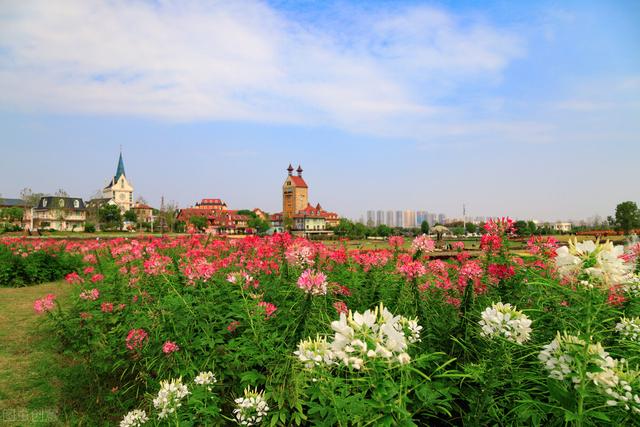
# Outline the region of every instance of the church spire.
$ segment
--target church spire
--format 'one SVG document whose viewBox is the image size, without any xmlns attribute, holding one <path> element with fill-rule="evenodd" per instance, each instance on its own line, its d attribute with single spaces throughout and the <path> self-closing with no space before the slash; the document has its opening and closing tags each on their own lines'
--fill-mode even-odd
<svg viewBox="0 0 640 427">
<path fill-rule="evenodd" d="M 122 151 L 120 151 L 119 159 L 116 173 L 114 178 L 114 182 L 116 182 L 119 180 L 120 176 L 124 176 L 126 177 L 123 160 L 122 155 Z"/>
</svg>

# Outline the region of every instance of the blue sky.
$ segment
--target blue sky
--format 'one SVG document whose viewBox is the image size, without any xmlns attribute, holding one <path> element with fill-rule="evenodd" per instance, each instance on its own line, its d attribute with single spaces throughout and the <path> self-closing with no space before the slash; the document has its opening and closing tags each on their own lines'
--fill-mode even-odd
<svg viewBox="0 0 640 427">
<path fill-rule="evenodd" d="M 272 212 L 281 209 L 280 189 L 288 162 L 303 165 L 312 201 L 355 219 L 368 209 L 421 209 L 460 216 L 463 201 L 470 215 L 509 215 L 520 218 L 575 219 L 611 214 L 620 200 L 640 201 L 640 9 L 640 2 L 571 2 L 271 1 L 94 1 L 64 3 L 23 1 L 0 3 L 0 196 L 16 198 L 23 187 L 52 194 L 59 188 L 87 199 L 114 173 L 120 144 L 123 148 L 127 174 L 139 195 L 158 206 L 161 195 L 185 207 L 204 197 L 223 197 L 232 208 L 259 207 Z"/>
</svg>

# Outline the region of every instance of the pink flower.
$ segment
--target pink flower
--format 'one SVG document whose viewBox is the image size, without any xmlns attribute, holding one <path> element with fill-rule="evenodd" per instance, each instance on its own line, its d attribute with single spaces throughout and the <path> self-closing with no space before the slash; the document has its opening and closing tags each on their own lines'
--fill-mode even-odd
<svg viewBox="0 0 640 427">
<path fill-rule="evenodd" d="M 414 261 L 408 254 L 403 254 L 398 257 L 398 262 L 396 266 L 396 271 L 408 279 L 420 277 L 425 275 L 427 271 L 425 266 L 419 261 Z"/>
<path fill-rule="evenodd" d="M 484 273 L 484 272 L 478 261 L 468 261 L 462 265 L 459 271 L 458 276 L 458 285 L 462 288 L 466 287 L 469 281 L 473 281 L 474 285 L 478 284 Z"/>
<path fill-rule="evenodd" d="M 91 313 L 85 312 L 81 312 L 79 315 L 81 319 L 87 320 L 92 318 L 93 317 Z"/>
<path fill-rule="evenodd" d="M 398 248 L 402 247 L 404 244 L 404 238 L 400 236 L 390 236 L 388 240 L 390 246 L 397 249 Z"/>
<path fill-rule="evenodd" d="M 70 273 L 65 276 L 65 280 L 70 284 L 80 284 L 84 282 L 83 278 L 79 276 L 77 272 L 74 272 Z"/>
<path fill-rule="evenodd" d="M 263 307 L 265 311 L 265 315 L 267 319 L 271 317 L 275 312 L 277 308 L 274 304 L 263 301 L 259 301 L 258 306 Z"/>
<path fill-rule="evenodd" d="M 92 266 L 88 266 L 82 271 L 87 275 L 93 273 L 95 270 L 96 269 Z"/>
<path fill-rule="evenodd" d="M 431 239 L 425 234 L 416 237 L 413 241 L 411 245 L 411 252 L 415 254 L 419 252 L 423 254 L 431 252 L 435 249 L 435 242 Z"/>
<path fill-rule="evenodd" d="M 460 241 L 456 242 L 453 242 L 452 244 L 452 248 L 455 250 L 464 250 L 465 246 L 464 242 Z"/>
<path fill-rule="evenodd" d="M 499 235 L 489 234 L 485 234 L 481 236 L 480 247 L 482 251 L 489 252 L 495 252 L 499 251 L 502 246 L 502 240 Z"/>
<path fill-rule="evenodd" d="M 348 312 L 348 308 L 345 302 L 341 301 L 338 301 L 334 302 L 333 306 L 339 314 L 343 313 L 347 314 Z"/>
<path fill-rule="evenodd" d="M 287 248 L 285 254 L 285 258 L 290 265 L 301 267 L 309 267 L 313 266 L 315 262 L 314 259 L 316 255 L 316 249 L 304 240 L 298 240 Z"/>
<path fill-rule="evenodd" d="M 55 307 L 55 303 L 56 295 L 52 294 L 48 294 L 46 297 L 36 300 L 33 307 L 37 314 L 41 314 L 50 311 Z"/>
<path fill-rule="evenodd" d="M 148 336 L 147 332 L 143 329 L 131 329 L 128 334 L 126 338 L 126 347 L 130 350 L 138 350 L 142 348 L 146 340 L 148 340 Z"/>
<path fill-rule="evenodd" d="M 149 259 L 145 260 L 143 264 L 145 272 L 146 273 L 153 276 L 156 276 L 160 274 L 167 274 L 167 267 L 171 262 L 171 258 L 167 256 L 160 255 L 153 253 Z"/>
<path fill-rule="evenodd" d="M 89 264 L 93 264 L 97 263 L 97 260 L 95 255 L 93 254 L 88 254 L 83 257 L 83 261 L 89 263 Z M 89 273 L 84 273 L 87 274 Z"/>
<path fill-rule="evenodd" d="M 104 275 L 99 273 L 97 274 L 96 274 L 91 277 L 91 281 L 94 283 L 96 283 L 103 280 L 104 279 Z"/>
<path fill-rule="evenodd" d="M 105 302 L 101 304 L 101 311 L 105 313 L 109 313 L 113 312 L 114 307 L 113 303 L 107 302 Z"/>
<path fill-rule="evenodd" d="M 227 330 L 230 332 L 234 332 L 240 324 L 240 322 L 238 321 L 231 321 L 227 327 Z"/>
<path fill-rule="evenodd" d="M 508 279 L 516 274 L 515 273 L 513 266 L 498 264 L 490 264 L 488 267 L 488 273 L 492 276 L 500 280 Z"/>
<path fill-rule="evenodd" d="M 79 296 L 81 299 L 94 301 L 98 299 L 100 295 L 100 293 L 98 289 L 95 288 L 89 291 L 83 291 Z"/>
<path fill-rule="evenodd" d="M 167 341 L 163 344 L 162 351 L 166 354 L 170 354 L 179 350 L 180 348 L 178 345 L 173 342 L 169 341 Z"/>
<path fill-rule="evenodd" d="M 297 286 L 308 294 L 315 295 L 326 295 L 327 291 L 327 276 L 323 273 L 314 271 L 310 269 L 306 269 L 300 276 L 297 281 Z"/>
</svg>

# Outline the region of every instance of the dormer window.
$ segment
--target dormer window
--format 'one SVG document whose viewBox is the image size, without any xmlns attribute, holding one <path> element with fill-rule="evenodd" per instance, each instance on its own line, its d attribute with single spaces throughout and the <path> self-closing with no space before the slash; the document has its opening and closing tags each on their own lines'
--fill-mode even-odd
<svg viewBox="0 0 640 427">
<path fill-rule="evenodd" d="M 74 207 L 74 208 L 78 209 L 80 206 L 79 200 L 76 199 L 76 201 L 75 199 L 73 203 Z"/>
<path fill-rule="evenodd" d="M 63 208 L 65 203 L 64 199 L 59 199 L 59 202 L 58 203 L 60 208 Z"/>
<path fill-rule="evenodd" d="M 48 203 L 47 199 L 43 199 L 42 202 L 42 206 L 45 207 L 46 207 Z"/>
</svg>

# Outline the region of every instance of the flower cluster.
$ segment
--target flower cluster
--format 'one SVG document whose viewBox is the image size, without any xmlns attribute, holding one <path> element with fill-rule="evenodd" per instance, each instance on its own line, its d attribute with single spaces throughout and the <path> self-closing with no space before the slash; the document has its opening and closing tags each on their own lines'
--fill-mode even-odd
<svg viewBox="0 0 640 427">
<path fill-rule="evenodd" d="M 300 267 L 309 267 L 313 266 L 315 262 L 314 259 L 316 255 L 316 250 L 311 246 L 307 244 L 299 242 L 295 242 L 287 248 L 285 254 L 285 258 L 288 264 L 293 266 Z"/>
<path fill-rule="evenodd" d="M 631 340 L 640 342 L 640 317 L 629 318 L 622 318 L 619 323 L 616 324 L 615 330 L 619 333 L 625 338 Z"/>
<path fill-rule="evenodd" d="M 294 353 L 298 358 L 299 360 L 303 362 L 306 368 L 313 368 L 314 366 L 318 366 L 323 363 L 329 365 L 333 364 L 333 354 L 330 343 L 328 343 L 325 337 L 318 336 L 316 339 L 308 339 L 300 341 L 298 345 L 298 349 Z"/>
<path fill-rule="evenodd" d="M 77 272 L 73 272 L 71 273 L 70 273 L 65 276 L 65 280 L 70 284 L 80 284 L 84 282 L 84 280 L 82 277 L 81 278 Z"/>
<path fill-rule="evenodd" d="M 614 368 L 615 362 L 604 349 L 600 343 L 587 343 L 583 340 L 575 336 L 566 333 L 562 334 L 558 333 L 556 337 L 551 343 L 544 346 L 538 357 L 549 373 L 549 377 L 554 379 L 561 380 L 570 379 L 574 384 L 578 385 L 581 381 L 577 367 L 581 365 L 594 372 Z"/>
<path fill-rule="evenodd" d="M 81 299 L 94 301 L 98 299 L 100 295 L 100 293 L 98 289 L 95 288 L 90 290 L 81 292 L 79 296 Z"/>
<path fill-rule="evenodd" d="M 393 248 L 401 248 L 404 244 L 404 238 L 401 236 L 390 236 L 388 239 L 389 246 Z"/>
<path fill-rule="evenodd" d="M 237 422 L 241 425 L 250 426 L 260 424 L 270 409 L 264 397 L 263 391 L 259 392 L 248 388 L 244 390 L 244 396 L 235 399 L 236 407 L 233 411 Z"/>
<path fill-rule="evenodd" d="M 167 341 L 163 344 L 162 349 L 163 353 L 168 354 L 170 354 L 179 350 L 180 348 L 178 345 L 171 341 Z"/>
<path fill-rule="evenodd" d="M 588 241 L 579 243 L 576 241 L 570 241 L 568 247 L 561 247 L 557 249 L 557 255 L 555 261 L 558 271 L 563 277 L 570 278 L 576 278 L 583 273 L 607 287 L 613 285 L 623 283 L 629 280 L 633 269 L 633 264 L 625 261 L 622 257 L 624 251 L 622 246 L 615 246 L 609 241 L 603 244 L 598 242 Z"/>
<path fill-rule="evenodd" d="M 415 320 L 410 320 L 399 316 L 395 316 L 381 304 L 373 310 L 367 310 L 363 313 L 351 312 L 347 315 L 341 314 L 339 320 L 331 322 L 331 327 L 335 332 L 331 347 L 333 358 L 348 367 L 360 370 L 369 359 L 384 359 L 402 364 L 409 363 L 410 357 L 407 352 L 408 343 L 418 341 L 421 328 Z"/>
<path fill-rule="evenodd" d="M 141 426 L 147 422 L 148 418 L 146 412 L 143 410 L 136 409 L 127 413 L 121 421 L 120 423 L 120 427 L 137 427 Z"/>
<path fill-rule="evenodd" d="M 130 350 L 138 350 L 142 348 L 145 342 L 148 338 L 148 333 L 143 329 L 133 329 L 129 331 L 129 332 L 126 338 L 126 347 Z"/>
<path fill-rule="evenodd" d="M 158 418 L 162 419 L 175 412 L 177 408 L 181 406 L 181 400 L 189 394 L 187 386 L 183 384 L 181 378 L 180 378 L 169 381 L 161 381 L 160 385 L 160 389 L 157 395 L 153 400 L 153 404 L 156 409 L 160 411 L 158 414 Z"/>
<path fill-rule="evenodd" d="M 403 254 L 398 257 L 398 261 L 396 267 L 396 271 L 408 279 L 412 279 L 424 276 L 427 272 L 425 265 L 421 262 L 412 260 L 412 258 L 406 254 Z"/>
<path fill-rule="evenodd" d="M 301 289 L 306 293 L 312 295 L 326 295 L 327 291 L 327 277 L 324 273 L 315 271 L 310 269 L 306 269 L 300 276 L 297 281 L 297 286 Z"/>
<path fill-rule="evenodd" d="M 435 249 L 435 242 L 431 239 L 425 234 L 421 234 L 423 235 L 418 236 L 412 241 L 411 248 L 411 252 L 415 254 L 419 253 L 423 254 L 431 252 Z"/>
<path fill-rule="evenodd" d="M 39 314 L 50 311 L 55 307 L 55 303 L 56 295 L 54 294 L 49 294 L 44 297 L 35 301 L 33 307 L 35 312 Z"/>
<path fill-rule="evenodd" d="M 267 302 L 263 301 L 258 302 L 258 306 L 263 308 L 265 312 L 265 318 L 267 319 L 271 317 L 277 310 L 277 306 L 276 306 L 272 303 Z"/>
<path fill-rule="evenodd" d="M 482 329 L 481 335 L 487 337 L 501 336 L 510 341 L 516 343 L 521 344 L 525 342 L 530 338 L 531 328 L 531 320 L 524 314 L 520 311 L 516 310 L 511 304 L 505 304 L 498 302 L 487 308 L 482 312 L 479 323 Z"/>
<path fill-rule="evenodd" d="M 212 390 L 211 384 L 218 382 L 214 374 L 210 371 L 205 371 L 207 372 L 201 372 L 195 377 L 194 382 L 195 383 L 199 385 L 202 385 L 207 386 L 207 390 L 210 391 Z"/>
</svg>

